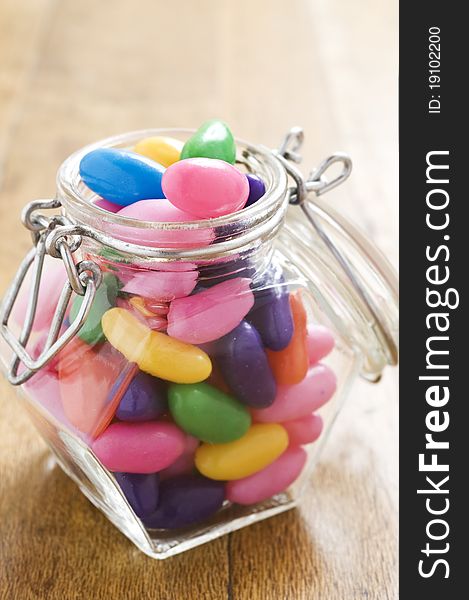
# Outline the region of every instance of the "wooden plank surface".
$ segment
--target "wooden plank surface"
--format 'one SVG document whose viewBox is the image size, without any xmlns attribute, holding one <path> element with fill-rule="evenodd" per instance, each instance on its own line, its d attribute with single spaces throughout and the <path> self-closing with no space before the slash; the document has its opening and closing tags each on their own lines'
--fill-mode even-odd
<svg viewBox="0 0 469 600">
<path fill-rule="evenodd" d="M 213 115 L 223 117 L 240 137 L 274 146 L 290 126 L 300 123 L 306 131 L 305 171 L 333 150 L 343 149 L 353 156 L 356 168 L 350 182 L 330 198 L 367 231 L 394 263 L 397 258 L 396 114 L 397 4 L 389 0 L 237 0 L 182 0 L 178 2 L 107 0 L 0 0 L 0 290 L 4 291 L 30 241 L 19 224 L 19 210 L 29 199 L 53 195 L 56 168 L 71 151 L 101 136 L 147 126 L 195 126 Z M 339 600 L 396 598 L 397 432 L 396 371 L 390 370 L 378 386 L 358 383 L 336 425 L 300 509 L 268 520 L 162 563 L 143 556 L 97 512 L 50 460 L 44 445 L 17 404 L 14 391 L 3 381 L 0 388 L 0 599 L 124 599 Z"/>
</svg>

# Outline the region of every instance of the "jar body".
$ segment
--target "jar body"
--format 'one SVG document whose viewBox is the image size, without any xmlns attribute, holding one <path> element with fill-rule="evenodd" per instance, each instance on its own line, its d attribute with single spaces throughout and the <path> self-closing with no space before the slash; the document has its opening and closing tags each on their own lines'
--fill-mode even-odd
<svg viewBox="0 0 469 600">
<path fill-rule="evenodd" d="M 241 144 L 237 163 L 261 176 L 267 187 L 265 199 L 233 215 L 203 222 L 168 224 L 124 220 L 96 207 L 97 198 L 80 181 L 76 165 L 87 148 L 67 159 L 58 175 L 58 195 L 66 220 L 83 228 L 74 261 L 95 262 L 103 277 L 83 326 L 57 355 L 20 387 L 25 407 L 59 463 L 94 505 L 145 553 L 154 558 L 166 558 L 237 529 L 295 507 L 350 386 L 360 371 L 375 376 L 387 361 L 379 339 L 352 286 L 321 237 L 314 234 L 297 207 L 288 208 L 287 175 L 279 160 L 266 149 Z M 70 276 L 60 259 L 46 256 L 32 330 L 26 349 L 32 358 L 39 356 L 46 345 L 60 295 Z M 368 288 L 386 306 L 392 330 L 395 310 L 378 268 L 345 231 L 332 231 L 345 255 L 350 253 Z M 19 337 L 26 318 L 30 284 L 24 282 L 7 325 Z M 130 148 L 142 137 L 166 132 L 144 131 L 104 140 L 104 146 Z M 63 333 L 79 318 L 83 297 L 75 295 L 66 307 Z M 335 227 L 335 219 L 320 211 L 316 215 L 324 228 Z M 11 365 L 11 350 L 2 340 L 1 357 L 4 367 Z"/>
<path fill-rule="evenodd" d="M 316 301 L 311 276 L 292 262 L 285 249 L 293 256 L 301 252 L 285 228 L 271 244 L 262 245 L 242 255 L 196 263 L 143 264 L 137 257 L 119 256 L 105 248 L 82 247 L 82 258 L 95 260 L 104 274 L 100 295 L 79 335 L 66 346 L 51 363 L 21 386 L 28 412 L 56 456 L 59 464 L 94 504 L 145 553 L 157 558 L 164 558 L 294 506 L 359 365 L 359 358 Z M 184 362 L 187 347 L 209 356 L 212 371 L 181 379 L 177 364 L 174 372 L 159 371 L 158 356 L 149 357 L 155 370 L 140 356 L 130 328 L 120 339 L 100 323 L 101 315 L 112 310 L 130 317 L 130 325 L 152 334 L 181 341 L 181 354 L 173 359 Z M 66 273 L 60 260 L 47 261 L 41 285 L 45 288 L 29 350 L 39 352 L 50 325 L 49 308 Z M 237 450 L 235 445 L 254 428 L 265 432 L 264 439 Z M 183 514 L 190 510 L 173 489 L 181 484 L 187 498 L 194 493 L 195 514 Z M 239 458 L 221 455 L 209 456 L 214 447 L 223 450 L 232 445 Z M 171 504 L 162 517 L 153 518 L 161 501 Z M 206 493 L 197 489 L 198 482 L 208 483 Z M 157 437 L 167 435 L 166 444 L 159 445 Z M 169 515 L 179 508 L 181 521 Z M 73 319 L 73 302 L 68 310 L 68 320 Z M 21 311 L 12 316 L 21 323 Z M 217 471 L 220 460 L 227 464 Z M 200 420 L 196 411 L 205 411 Z"/>
</svg>

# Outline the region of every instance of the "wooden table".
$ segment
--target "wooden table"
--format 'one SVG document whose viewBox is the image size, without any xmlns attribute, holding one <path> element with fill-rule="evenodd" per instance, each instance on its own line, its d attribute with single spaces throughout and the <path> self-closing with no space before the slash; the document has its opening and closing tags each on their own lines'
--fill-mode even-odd
<svg viewBox="0 0 469 600">
<path fill-rule="evenodd" d="M 256 0 L 141 1 L 3 0 L 0 5 L 0 286 L 3 291 L 29 245 L 29 237 L 19 224 L 19 210 L 30 199 L 53 195 L 56 166 L 72 151 L 90 141 L 118 132 L 149 126 L 195 126 L 212 116 L 222 116 L 240 137 L 275 146 L 289 127 L 300 123 L 306 131 L 305 171 L 332 151 L 343 149 L 354 157 L 355 173 L 348 184 L 329 198 L 359 223 L 395 263 L 397 203 L 396 180 L 396 3 L 389 0 Z M 163 563 L 145 557 L 114 529 L 52 462 L 42 442 L 23 413 L 18 410 L 14 391 L 2 382 L 0 404 L 0 546 L 0 597 L 7 599 L 180 599 L 339 600 L 396 598 L 397 429 L 396 372 L 390 369 L 377 387 L 359 382 L 341 415 L 300 509 L 247 528 Z"/>
</svg>

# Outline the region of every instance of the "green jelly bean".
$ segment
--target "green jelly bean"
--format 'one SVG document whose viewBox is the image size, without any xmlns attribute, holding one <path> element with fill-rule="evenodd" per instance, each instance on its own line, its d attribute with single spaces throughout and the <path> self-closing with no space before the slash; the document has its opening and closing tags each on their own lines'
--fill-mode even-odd
<svg viewBox="0 0 469 600">
<path fill-rule="evenodd" d="M 80 339 L 89 345 L 93 345 L 104 341 L 104 335 L 101 323 L 101 319 L 106 311 L 115 306 L 117 295 L 119 288 L 119 279 L 110 273 L 103 274 L 103 280 L 100 286 L 97 290 L 87 318 L 84 324 L 77 334 Z M 73 321 L 77 316 L 83 300 L 83 296 L 76 296 L 73 302 L 70 312 L 70 320 Z"/>
<path fill-rule="evenodd" d="M 195 384 L 173 384 L 169 386 L 168 394 L 170 411 L 175 421 L 183 430 L 205 442 L 212 443 L 225 443 L 239 439 L 247 432 L 251 423 L 251 416 L 246 407 L 232 397 L 205 383 L 197 383 Z"/>
<path fill-rule="evenodd" d="M 232 134 L 229 128 L 224 122 L 217 120 L 211 120 L 204 123 L 185 144 L 182 150 L 180 159 L 203 157 L 223 160 L 234 165 L 236 158 L 236 145 Z"/>
</svg>

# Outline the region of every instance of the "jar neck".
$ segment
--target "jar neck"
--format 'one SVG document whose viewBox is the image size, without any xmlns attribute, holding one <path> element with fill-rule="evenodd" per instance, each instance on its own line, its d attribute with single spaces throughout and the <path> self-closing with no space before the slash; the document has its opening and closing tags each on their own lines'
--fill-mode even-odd
<svg viewBox="0 0 469 600">
<path fill-rule="evenodd" d="M 169 260 L 143 259 L 137 256 L 126 253 L 121 253 L 108 246 L 84 240 L 79 251 L 82 259 L 91 260 L 99 265 L 103 271 L 116 271 L 126 280 L 126 276 L 133 276 L 136 272 L 149 271 L 184 273 L 197 271 L 197 279 L 202 287 L 211 286 L 234 277 L 246 277 L 253 281 L 263 277 L 271 262 L 274 249 L 273 237 L 268 240 L 255 244 L 237 253 L 200 260 Z"/>
</svg>

